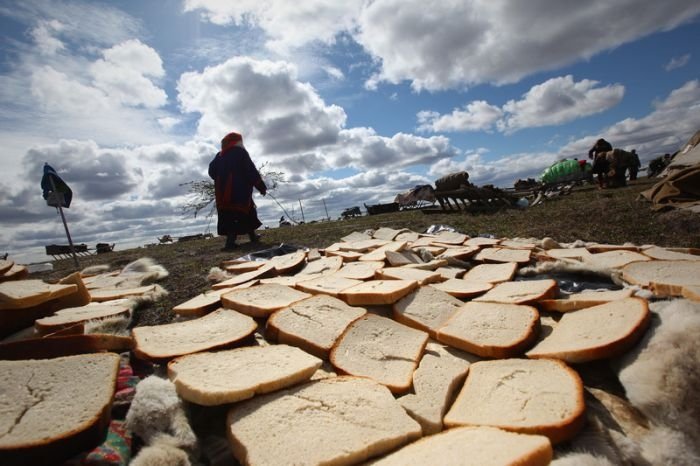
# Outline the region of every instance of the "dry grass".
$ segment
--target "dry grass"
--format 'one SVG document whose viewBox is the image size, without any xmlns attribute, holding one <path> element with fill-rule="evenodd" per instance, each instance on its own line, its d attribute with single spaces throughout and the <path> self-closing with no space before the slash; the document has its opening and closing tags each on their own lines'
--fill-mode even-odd
<svg viewBox="0 0 700 466">
<path fill-rule="evenodd" d="M 144 325 L 167 322 L 173 317 L 171 307 L 209 288 L 206 276 L 211 268 L 225 260 L 239 257 L 254 251 L 284 243 L 322 249 L 352 232 L 381 227 L 406 228 L 419 232 L 434 224 L 445 224 L 470 235 L 491 234 L 500 237 L 551 237 L 560 242 L 570 242 L 578 239 L 615 244 L 630 242 L 640 245 L 649 244 L 671 247 L 700 247 L 700 215 L 682 211 L 654 212 L 646 201 L 638 200 L 639 193 L 654 183 L 645 177 L 622 189 L 600 191 L 591 185 L 579 188 L 569 195 L 548 200 L 542 205 L 522 210 L 508 209 L 488 214 L 425 214 L 420 211 L 409 211 L 356 218 L 342 221 L 324 222 L 263 231 L 262 246 L 243 243 L 237 253 L 221 252 L 223 237 L 120 251 L 99 255 L 81 259 L 81 267 L 105 263 L 117 268 L 141 257 L 150 257 L 170 271 L 169 277 L 159 283 L 170 292 L 168 297 L 136 314 L 134 325 Z M 40 277 L 49 280 L 61 278 L 74 270 L 71 260 L 61 260 L 54 263 L 55 270 Z"/>
</svg>

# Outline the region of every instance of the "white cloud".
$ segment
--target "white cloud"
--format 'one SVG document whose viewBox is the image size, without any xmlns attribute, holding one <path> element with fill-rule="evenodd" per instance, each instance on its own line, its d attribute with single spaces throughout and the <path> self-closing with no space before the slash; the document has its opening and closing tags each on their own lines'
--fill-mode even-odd
<svg viewBox="0 0 700 466">
<path fill-rule="evenodd" d="M 201 113 L 198 125 L 198 136 L 211 141 L 218 141 L 226 134 L 235 129 L 243 134 L 245 145 L 251 144 L 259 151 L 269 154 L 286 154 L 300 152 L 336 142 L 340 130 L 345 124 L 346 116 L 343 109 L 335 105 L 327 105 L 311 85 L 296 80 L 296 67 L 286 62 L 278 61 L 256 60 L 246 57 L 235 57 L 222 64 L 207 68 L 202 72 L 189 72 L 182 75 L 178 83 L 179 99 L 183 111 Z"/>
<path fill-rule="evenodd" d="M 323 70 L 331 77 L 337 80 L 341 80 L 345 78 L 345 77 L 342 71 L 338 68 L 333 66 L 327 65 L 328 66 L 323 66 Z"/>
<path fill-rule="evenodd" d="M 235 2 L 223 2 L 216 0 L 185 0 L 184 11 L 200 11 L 204 18 L 216 24 L 223 25 L 232 23 L 239 24 L 250 22 L 262 28 L 270 39 L 267 44 L 269 48 L 283 53 L 292 48 L 299 47 L 313 41 L 318 41 L 329 44 L 334 42 L 337 34 L 345 30 L 352 30 L 355 26 L 357 17 L 363 2 L 362 0 L 348 0 L 340 2 L 330 2 L 326 0 L 307 0 L 300 2 L 291 2 L 287 0 L 243 0 Z"/>
<path fill-rule="evenodd" d="M 503 112 L 499 107 L 492 105 L 485 101 L 472 101 L 463 107 L 463 109 L 455 109 L 450 114 L 442 115 L 436 112 L 426 111 L 422 111 L 417 114 L 419 126 L 418 130 L 425 131 L 441 132 L 458 131 L 489 131 L 498 120 L 503 116 Z"/>
<path fill-rule="evenodd" d="M 90 71 L 94 79 L 94 85 L 105 92 L 112 99 L 120 103 L 131 106 L 143 105 L 148 108 L 157 108 L 164 105 L 168 99 L 165 92 L 154 84 L 151 78 L 159 78 L 164 76 L 162 61 L 155 50 L 135 39 L 120 43 L 103 51 L 103 59 L 99 59 L 91 65 Z"/>
<path fill-rule="evenodd" d="M 691 19 L 700 13 L 700 4 L 692 0 L 673 0 L 657 4 L 633 0 L 580 2 L 573 0 L 562 1 L 538 0 L 525 2 L 480 0 L 470 1 L 437 1 L 407 2 L 403 0 L 379 0 L 367 3 L 360 16 L 357 40 L 380 63 L 380 70 L 369 82 L 370 87 L 382 81 L 397 83 L 408 79 L 415 89 L 438 90 L 488 82 L 500 84 L 516 82 L 525 76 L 569 64 L 658 31 L 667 30 Z"/>
<path fill-rule="evenodd" d="M 534 86 L 519 101 L 510 100 L 502 107 L 506 115 L 499 123 L 499 129 L 507 133 L 511 133 L 524 128 L 554 125 L 559 125 L 580 118 L 602 112 L 617 105 L 623 99 L 625 88 L 620 84 L 613 84 L 602 87 L 598 87 L 599 82 L 587 79 L 575 82 L 570 74 L 563 77 L 553 78 L 541 84 Z"/>
<path fill-rule="evenodd" d="M 54 55 L 59 51 L 64 49 L 65 47 L 62 41 L 54 36 L 54 34 L 60 32 L 64 27 L 59 21 L 55 20 L 46 21 L 42 20 L 32 29 L 30 33 L 41 53 L 47 55 Z"/>
<path fill-rule="evenodd" d="M 436 132 L 479 131 L 490 131 L 495 125 L 499 131 L 509 134 L 524 128 L 558 125 L 583 117 L 602 112 L 618 104 L 624 95 L 624 86 L 617 84 L 598 87 L 598 81 L 584 79 L 576 83 L 571 75 L 553 78 L 534 86 L 518 100 L 509 100 L 502 108 L 492 105 L 485 101 L 472 101 L 461 109 L 456 109 L 449 114 L 442 115 L 432 111 L 422 111 L 417 114 L 419 130 Z"/>
<path fill-rule="evenodd" d="M 663 67 L 667 71 L 671 71 L 675 69 L 681 68 L 687 65 L 691 57 L 691 54 L 686 54 L 676 57 L 672 57 L 668 63 Z"/>
</svg>

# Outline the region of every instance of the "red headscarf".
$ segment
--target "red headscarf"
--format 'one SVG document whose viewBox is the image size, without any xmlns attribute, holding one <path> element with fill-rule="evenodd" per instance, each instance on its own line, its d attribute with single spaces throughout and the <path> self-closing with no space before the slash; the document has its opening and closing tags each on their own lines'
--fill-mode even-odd
<svg viewBox="0 0 700 466">
<path fill-rule="evenodd" d="M 240 142 L 242 143 L 242 135 L 235 132 L 231 132 L 224 137 L 221 142 L 221 153 Z"/>
</svg>

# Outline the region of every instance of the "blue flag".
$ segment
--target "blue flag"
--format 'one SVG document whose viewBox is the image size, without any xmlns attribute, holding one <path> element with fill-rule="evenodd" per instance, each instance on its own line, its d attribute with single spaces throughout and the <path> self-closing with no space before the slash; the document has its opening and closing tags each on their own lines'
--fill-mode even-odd
<svg viewBox="0 0 700 466">
<path fill-rule="evenodd" d="M 72 198 L 72 191 L 51 166 L 45 163 L 43 170 L 43 176 L 41 182 L 41 187 L 43 191 L 43 198 L 47 201 L 48 205 L 56 207 L 59 206 L 69 208 Z"/>
</svg>

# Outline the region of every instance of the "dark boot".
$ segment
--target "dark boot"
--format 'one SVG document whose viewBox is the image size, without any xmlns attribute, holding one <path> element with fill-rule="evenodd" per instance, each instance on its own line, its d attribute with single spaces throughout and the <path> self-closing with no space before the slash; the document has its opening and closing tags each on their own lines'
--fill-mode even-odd
<svg viewBox="0 0 700 466">
<path fill-rule="evenodd" d="M 260 236 L 251 231 L 251 232 L 248 233 L 249 239 L 251 243 L 259 243 L 260 241 Z"/>
<path fill-rule="evenodd" d="M 237 246 L 236 239 L 237 235 L 228 235 L 226 241 L 224 248 L 221 249 L 224 251 L 236 250 Z"/>
</svg>

